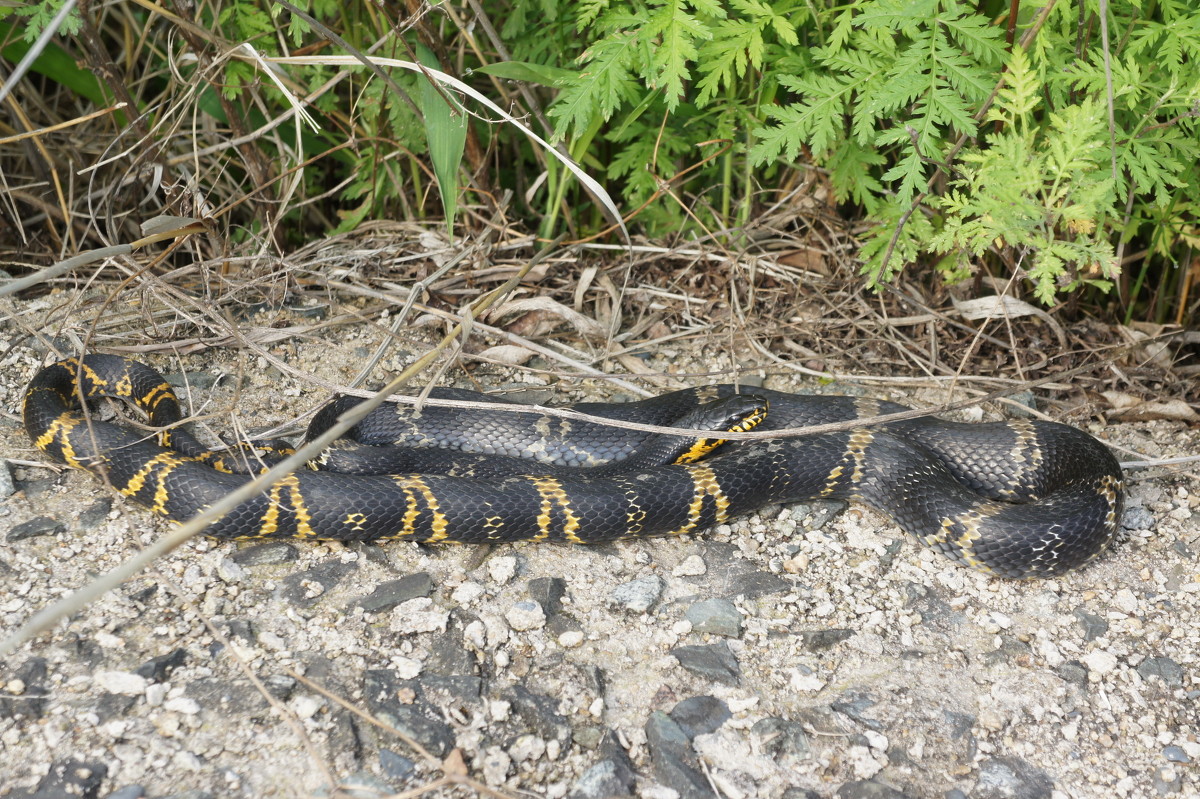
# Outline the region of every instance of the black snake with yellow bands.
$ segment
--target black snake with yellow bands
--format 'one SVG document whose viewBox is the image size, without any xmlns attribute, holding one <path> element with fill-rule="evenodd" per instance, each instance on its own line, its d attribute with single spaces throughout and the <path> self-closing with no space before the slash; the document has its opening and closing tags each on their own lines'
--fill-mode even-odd
<svg viewBox="0 0 1200 799">
<path fill-rule="evenodd" d="M 428 407 L 416 414 L 407 405 L 378 408 L 352 431 L 370 456 L 376 445 L 403 439 L 412 463 L 393 474 L 302 471 L 278 481 L 212 524 L 206 532 L 220 538 L 284 537 L 370 541 L 383 539 L 472 543 L 522 541 L 596 543 L 636 537 L 697 532 L 769 504 L 823 497 L 861 501 L 888 514 L 908 533 L 964 565 L 1012 578 L 1047 577 L 1084 564 L 1108 547 L 1116 533 L 1123 506 L 1121 468 L 1107 448 L 1086 433 L 1061 424 L 1024 420 L 979 424 L 953 423 L 929 417 L 816 436 L 735 442 L 697 463 L 619 467 L 612 464 L 628 459 L 634 465 L 652 437 L 638 431 L 546 416 Z M 24 400 L 24 426 L 37 447 L 61 462 L 99 474 L 123 494 L 172 519 L 185 520 L 250 478 L 221 472 L 203 446 L 177 428 L 154 437 L 88 417 L 79 409 L 77 397 L 116 396 L 136 403 L 156 428 L 175 424 L 181 417 L 179 403 L 163 378 L 147 366 L 116 356 L 90 356 L 53 363 L 34 376 Z M 905 410 L 892 403 L 843 397 L 795 395 L 754 388 L 770 405 L 760 430 L 837 422 Z M 632 403 L 587 403 L 573 407 L 591 415 L 659 425 L 675 424 L 706 404 L 737 393 L 732 386 L 711 386 Z M 309 433 L 328 426 L 351 400 L 342 400 L 319 413 Z M 471 392 L 444 390 L 440 397 L 488 399 Z M 322 458 L 332 463 L 345 456 L 341 447 Z M 508 458 L 525 457 L 514 468 Z"/>
</svg>

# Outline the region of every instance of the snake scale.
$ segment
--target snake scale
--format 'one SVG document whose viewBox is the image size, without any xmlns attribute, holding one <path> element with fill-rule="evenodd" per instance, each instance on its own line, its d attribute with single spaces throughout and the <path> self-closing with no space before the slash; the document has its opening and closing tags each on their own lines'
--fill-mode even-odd
<svg viewBox="0 0 1200 799">
<path fill-rule="evenodd" d="M 525 541 L 596 543 L 628 538 L 697 532 L 768 504 L 826 497 L 861 502 L 888 514 L 906 533 L 964 565 L 1008 578 L 1049 577 L 1084 564 L 1106 549 L 1115 537 L 1123 506 L 1123 480 L 1119 465 L 1105 445 L 1075 427 L 1031 420 L 968 424 L 927 417 L 812 436 L 731 442 L 695 463 L 645 464 L 641 454 L 657 440 L 639 431 L 554 417 L 481 410 L 384 405 L 357 425 L 349 442 L 329 450 L 318 470 L 303 470 L 280 480 L 212 524 L 206 532 L 216 538 L 290 538 L 475 543 Z M 185 520 L 251 478 L 219 470 L 219 459 L 178 427 L 150 435 L 84 415 L 77 397 L 117 396 L 138 405 L 156 428 L 175 425 L 183 414 L 165 378 L 143 364 L 116 356 L 90 355 L 51 364 L 34 376 L 24 399 L 24 424 L 36 447 L 57 460 L 100 476 L 121 493 L 173 520 Z M 842 421 L 906 410 L 893 403 L 849 397 L 797 395 L 755 388 L 752 395 L 769 406 L 759 431 Z M 702 409 L 738 393 L 733 386 L 719 385 L 675 392 L 635 403 L 582 403 L 574 409 L 609 419 L 678 426 Z M 339 461 L 386 451 L 389 459 L 356 475 L 333 470 Z M 310 429 L 310 439 L 356 399 L 342 398 L 318 413 Z M 434 396 L 488 401 L 487 396 L 445 388 Z M 404 465 L 393 465 L 392 443 L 404 443 Z"/>
</svg>

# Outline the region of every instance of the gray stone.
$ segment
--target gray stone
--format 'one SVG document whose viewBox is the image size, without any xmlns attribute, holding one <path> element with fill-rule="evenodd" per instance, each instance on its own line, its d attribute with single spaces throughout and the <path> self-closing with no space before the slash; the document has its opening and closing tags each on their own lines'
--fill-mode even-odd
<svg viewBox="0 0 1200 799">
<path fill-rule="evenodd" d="M 855 634 L 855 630 L 836 628 L 817 630 L 801 632 L 803 645 L 806 650 L 814 652 L 828 649 L 850 638 Z"/>
<path fill-rule="evenodd" d="M 1106 634 L 1108 630 L 1108 623 L 1102 618 L 1088 612 L 1082 608 L 1076 608 L 1073 613 L 1078 620 L 1083 631 L 1085 642 L 1089 642 L 1097 638 Z"/>
<path fill-rule="evenodd" d="M 0 499 L 4 499 L 13 494 L 16 489 L 9 463 L 5 460 L 0 459 Z"/>
<path fill-rule="evenodd" d="M 144 786 L 137 784 L 131 784 L 118 789 L 108 794 L 105 799 L 141 799 L 147 794 Z"/>
<path fill-rule="evenodd" d="M 366 612 L 373 613 L 388 611 L 405 602 L 418 597 L 427 597 L 432 593 L 433 583 L 430 574 L 426 572 L 419 572 L 379 584 L 371 593 L 352 602 L 351 607 L 362 607 Z"/>
<path fill-rule="evenodd" d="M 664 580 L 656 575 L 648 575 L 623 584 L 614 589 L 610 597 L 612 604 L 634 613 L 645 613 L 657 603 L 665 586 Z"/>
<path fill-rule="evenodd" d="M 10 696 L 7 691 L 0 692 L 0 719 L 38 719 L 43 716 L 50 696 L 47 680 L 48 674 L 47 660 L 42 657 L 30 657 L 14 670 L 11 676 L 4 676 L 0 684 L 7 682 L 13 677 L 24 685 L 24 689 L 20 696 Z"/>
<path fill-rule="evenodd" d="M 691 604 L 685 612 L 685 617 L 692 625 L 692 631 L 736 638 L 741 635 L 743 617 L 731 601 L 724 599 L 707 599 Z"/>
<path fill-rule="evenodd" d="M 811 748 L 803 723 L 776 717 L 769 717 L 756 722 L 750 731 L 759 738 L 762 751 L 774 758 L 783 766 L 793 768 L 800 762 L 811 757 Z"/>
<path fill-rule="evenodd" d="M 106 764 L 70 759 L 52 763 L 48 772 L 38 784 L 35 790 L 31 795 L 31 799 L 60 799 L 64 797 L 79 797 L 83 799 L 95 799 L 108 770 Z"/>
<path fill-rule="evenodd" d="M 1155 522 L 1153 514 L 1143 506 L 1139 505 L 1130 505 L 1124 511 L 1120 524 L 1123 529 L 1135 531 L 1140 530 L 1152 530 L 1155 526 Z"/>
<path fill-rule="evenodd" d="M 697 768 L 695 753 L 686 734 L 670 717 L 660 711 L 655 711 L 648 720 L 645 729 L 653 774 L 656 781 L 677 791 L 681 799 L 709 799 L 716 796 L 704 774 Z"/>
<path fill-rule="evenodd" d="M 504 699 L 510 702 L 513 713 L 522 721 L 525 730 L 533 733 L 544 740 L 556 740 L 564 749 L 571 744 L 572 736 L 571 726 L 567 719 L 557 711 L 558 701 L 551 697 L 533 692 L 521 685 L 517 685 L 502 693 Z"/>
<path fill-rule="evenodd" d="M 984 760 L 980 766 L 978 779 L 975 789 L 972 793 L 972 799 L 1050 799 L 1054 785 L 1050 777 L 1043 771 L 1018 758 L 1012 757 L 1002 757 Z"/>
<path fill-rule="evenodd" d="M 415 774 L 416 763 L 409 758 L 387 749 L 380 749 L 379 756 L 380 770 L 385 777 L 397 784 L 407 781 Z"/>
<path fill-rule="evenodd" d="M 39 516 L 17 525 L 11 528 L 7 536 L 7 541 L 11 543 L 22 540 L 35 537 L 55 535 L 65 532 L 65 525 L 48 516 Z"/>
<path fill-rule="evenodd" d="M 242 566 L 249 567 L 277 564 L 296 561 L 298 557 L 298 551 L 296 547 L 286 542 L 277 541 L 253 545 L 240 549 L 231 555 L 232 560 Z"/>
<path fill-rule="evenodd" d="M 831 703 L 830 707 L 836 712 L 845 716 L 872 730 L 878 730 L 883 728 L 883 724 L 879 720 L 867 715 L 866 712 L 877 704 L 877 700 L 870 695 L 851 692 L 847 692 L 842 700 Z"/>
<path fill-rule="evenodd" d="M 566 593 L 566 583 L 562 578 L 554 577 L 542 577 L 529 580 L 527 585 L 531 598 L 540 604 L 547 616 L 552 616 L 559 613 L 562 608 L 562 600 Z"/>
<path fill-rule="evenodd" d="M 1181 687 L 1183 683 L 1183 669 L 1179 664 L 1169 657 L 1148 657 L 1141 662 L 1136 669 L 1139 675 L 1145 680 L 1158 677 L 1167 687 Z"/>
<path fill-rule="evenodd" d="M 1171 762 L 1190 763 L 1191 759 L 1181 747 L 1173 745 L 1164 748 L 1162 752 L 1165 759 Z"/>
<path fill-rule="evenodd" d="M 327 560 L 301 572 L 292 574 L 283 579 L 275 594 L 299 608 L 310 608 L 320 602 L 327 592 L 339 583 L 343 578 L 357 569 L 357 563 L 352 562 L 348 563 L 337 560 Z"/>
<path fill-rule="evenodd" d="M 698 735 L 712 733 L 733 715 L 724 701 L 711 696 L 698 696 L 682 700 L 669 713 L 670 718 L 678 724 L 690 741 Z"/>
<path fill-rule="evenodd" d="M 631 795 L 636 781 L 636 774 L 615 761 L 606 759 L 596 763 L 581 775 L 572 788 L 571 799 L 611 799 Z"/>
<path fill-rule="evenodd" d="M 908 795 L 895 788 L 876 781 L 872 780 L 861 780 L 844 783 L 836 792 L 837 799 L 909 799 Z"/>
<path fill-rule="evenodd" d="M 1076 660 L 1071 660 L 1063 663 L 1057 667 L 1056 672 L 1064 681 L 1083 687 L 1087 686 L 1088 676 L 1088 670 L 1083 664 Z"/>
<path fill-rule="evenodd" d="M 170 653 L 150 659 L 137 668 L 135 674 L 153 682 L 161 682 L 167 679 L 173 671 L 185 662 L 187 658 L 187 652 L 181 648 L 177 648 Z"/>
<path fill-rule="evenodd" d="M 77 519 L 78 529 L 85 531 L 91 530 L 106 520 L 112 508 L 112 499 L 105 497 L 91 504 L 80 513 Z"/>
<path fill-rule="evenodd" d="M 726 643 L 722 642 L 709 645 L 679 646 L 671 650 L 670 654 L 676 658 L 682 667 L 704 678 L 735 686 L 740 680 L 740 666 Z"/>
</svg>

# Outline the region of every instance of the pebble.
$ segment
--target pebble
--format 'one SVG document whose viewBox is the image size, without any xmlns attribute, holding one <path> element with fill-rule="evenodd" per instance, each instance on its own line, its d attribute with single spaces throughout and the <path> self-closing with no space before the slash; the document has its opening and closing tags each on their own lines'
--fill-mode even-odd
<svg viewBox="0 0 1200 799">
<path fill-rule="evenodd" d="M 1162 753 L 1165 759 L 1172 762 L 1186 763 L 1190 763 L 1191 760 L 1183 749 L 1178 746 L 1168 746 L 1163 749 Z"/>
<path fill-rule="evenodd" d="M 800 762 L 809 759 L 812 755 L 811 747 L 803 723 L 778 717 L 768 717 L 758 721 L 751 728 L 751 732 L 759 739 L 759 745 L 763 752 L 773 757 L 785 768 L 796 768 Z"/>
<path fill-rule="evenodd" d="M 16 489 L 12 474 L 11 467 L 7 460 L 0 459 L 0 499 L 4 499 L 14 494 Z"/>
<path fill-rule="evenodd" d="M 144 786 L 137 784 L 131 784 L 120 788 L 108 794 L 104 799 L 141 799 L 146 796 L 146 790 Z"/>
<path fill-rule="evenodd" d="M 304 571 L 291 574 L 284 578 L 275 594 L 299 608 L 310 608 L 316 605 L 325 594 L 358 568 L 357 562 L 346 562 L 336 559 L 331 559 L 322 562 Z"/>
<path fill-rule="evenodd" d="M 839 787 L 835 795 L 839 799 L 910 799 L 909 795 L 897 789 L 882 783 L 869 779 L 863 779 L 845 783 Z"/>
<path fill-rule="evenodd" d="M 512 629 L 518 631 L 526 631 L 539 629 L 545 626 L 546 620 L 546 615 L 541 605 L 535 600 L 522 600 L 512 605 L 505 613 L 505 618 Z"/>
<path fill-rule="evenodd" d="M 668 714 L 690 740 L 698 735 L 712 733 L 733 716 L 727 704 L 720 699 L 710 696 L 699 696 L 686 699 L 677 704 Z"/>
<path fill-rule="evenodd" d="M 685 617 L 691 624 L 694 632 L 706 633 L 733 638 L 737 638 L 741 635 L 743 617 L 731 601 L 724 599 L 708 599 L 691 604 L 685 612 Z"/>
<path fill-rule="evenodd" d="M 93 676 L 94 682 L 102 689 L 110 693 L 129 696 L 139 696 L 144 694 L 149 683 L 147 679 L 139 674 L 119 671 L 98 671 Z"/>
<path fill-rule="evenodd" d="M 96 799 L 109 768 L 103 763 L 69 759 L 52 762 L 45 776 L 38 783 L 29 799 L 58 799 L 62 797 L 78 797 L 82 799 Z"/>
<path fill-rule="evenodd" d="M 289 543 L 278 541 L 252 545 L 238 550 L 229 557 L 243 567 L 252 567 L 294 562 L 298 560 L 299 554 L 297 547 Z"/>
<path fill-rule="evenodd" d="M 112 499 L 105 497 L 96 501 L 80 512 L 77 522 L 79 529 L 86 531 L 90 531 L 107 519 L 109 514 L 112 510 Z"/>
<path fill-rule="evenodd" d="M 809 651 L 816 652 L 828 649 L 854 636 L 856 631 L 848 629 L 831 628 L 819 630 L 801 632 L 804 648 Z"/>
<path fill-rule="evenodd" d="M 489 575 L 493 582 L 503 585 L 509 582 L 515 575 L 517 571 L 517 559 L 513 556 L 499 556 L 489 559 L 487 567 Z"/>
<path fill-rule="evenodd" d="M 6 539 L 9 543 L 31 538 L 56 535 L 65 532 L 66 528 L 64 524 L 52 518 L 45 516 L 39 516 L 16 525 L 8 533 Z"/>
<path fill-rule="evenodd" d="M 1075 609 L 1075 618 L 1079 620 L 1079 625 L 1084 631 L 1084 641 L 1093 641 L 1109 632 L 1109 623 L 1094 613 L 1089 613 L 1083 608 L 1079 607 Z"/>
<path fill-rule="evenodd" d="M 608 799 L 632 794 L 636 781 L 636 774 L 632 769 L 625 767 L 613 760 L 606 759 L 598 762 L 587 769 L 575 783 L 570 794 L 570 799 Z"/>
<path fill-rule="evenodd" d="M 574 648 L 580 646 L 584 640 L 584 634 L 578 630 L 572 630 L 561 633 L 557 638 L 559 645 L 565 648 Z"/>
<path fill-rule="evenodd" d="M 445 630 L 449 617 L 449 613 L 436 606 L 431 598 L 425 597 L 417 597 L 399 605 L 392 610 L 390 629 L 394 632 L 404 635 Z"/>
<path fill-rule="evenodd" d="M 523 723 L 525 730 L 531 732 L 547 742 L 556 741 L 560 747 L 569 746 L 572 738 L 571 726 L 567 719 L 557 711 L 558 701 L 552 697 L 536 693 L 518 684 L 502 693 L 502 698 L 510 703 L 513 714 Z"/>
<path fill-rule="evenodd" d="M 247 577 L 247 572 L 239 563 L 231 558 L 226 557 L 221 559 L 218 563 L 216 570 L 217 577 L 227 584 L 237 584 L 243 582 Z"/>
<path fill-rule="evenodd" d="M 1141 662 L 1136 669 L 1139 675 L 1145 680 L 1156 678 L 1160 680 L 1168 687 L 1176 688 L 1182 686 L 1184 673 L 1182 667 L 1172 659 L 1168 657 L 1148 657 Z"/>
<path fill-rule="evenodd" d="M 540 577 L 528 581 L 527 585 L 531 598 L 541 606 L 546 616 L 552 616 L 558 614 L 562 609 L 562 601 L 566 593 L 566 581 L 558 577 Z"/>
<path fill-rule="evenodd" d="M 672 571 L 672 576 L 700 576 L 706 574 L 707 570 L 707 566 L 704 560 L 698 555 L 693 554 L 687 557 L 676 566 Z"/>
<path fill-rule="evenodd" d="M 709 799 L 716 796 L 704 774 L 698 770 L 695 753 L 687 736 L 676 722 L 663 712 L 655 711 L 650 716 L 645 726 L 646 741 L 650 756 L 652 773 L 658 782 L 675 790 L 681 799 Z"/>
<path fill-rule="evenodd" d="M 1155 526 L 1155 520 L 1153 514 L 1143 506 L 1139 505 L 1129 505 L 1124 512 L 1121 521 L 1121 528 L 1132 531 L 1141 530 L 1152 530 Z"/>
<path fill-rule="evenodd" d="M 1114 670 L 1118 664 L 1118 660 L 1116 656 L 1109 652 L 1104 650 L 1097 650 L 1084 655 L 1081 659 L 1082 663 L 1087 667 L 1091 679 L 1093 680 Z"/>
<path fill-rule="evenodd" d="M 623 584 L 612 591 L 610 599 L 613 604 L 634 613 L 645 613 L 658 602 L 665 587 L 665 582 L 656 575 L 648 575 Z"/>
<path fill-rule="evenodd" d="M 398 784 L 409 780 L 415 773 L 416 765 L 414 761 L 404 756 L 382 747 L 379 752 L 379 759 L 380 769 L 384 777 Z"/>
<path fill-rule="evenodd" d="M 972 799 L 1051 799 L 1054 783 L 1045 772 L 1016 757 L 1002 757 L 984 760 L 979 767 L 979 776 L 974 790 L 971 795 Z"/>
<path fill-rule="evenodd" d="M 724 641 L 715 644 L 705 645 L 679 646 L 669 651 L 675 657 L 683 668 L 706 679 L 735 686 L 740 680 L 740 667 L 736 658 Z"/>
<path fill-rule="evenodd" d="M 186 650 L 178 648 L 169 653 L 150 659 L 136 669 L 135 674 L 153 682 L 161 682 L 166 680 L 174 670 L 185 663 L 188 656 Z"/>
<path fill-rule="evenodd" d="M 367 613 L 379 613 L 390 610 L 403 603 L 418 597 L 428 597 L 433 591 L 433 581 L 431 575 L 426 572 L 419 572 L 379 584 L 369 595 L 353 600 L 351 607 L 360 607 Z"/>
</svg>

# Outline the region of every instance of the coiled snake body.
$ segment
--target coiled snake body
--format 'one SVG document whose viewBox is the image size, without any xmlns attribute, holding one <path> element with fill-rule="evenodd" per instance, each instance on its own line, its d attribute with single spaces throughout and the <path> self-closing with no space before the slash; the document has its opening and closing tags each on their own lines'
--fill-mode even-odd
<svg viewBox="0 0 1200 799">
<path fill-rule="evenodd" d="M 768 504 L 822 497 L 860 501 L 890 515 L 906 532 L 964 565 L 1005 577 L 1024 578 L 1056 575 L 1091 560 L 1113 541 L 1123 507 L 1121 468 L 1107 448 L 1081 430 L 1055 423 L 1023 420 L 978 424 L 955 423 L 929 417 L 806 437 L 733 442 L 700 462 L 618 468 L 615 463 L 637 457 L 651 437 L 638 431 L 546 416 L 428 407 L 416 414 L 407 405 L 378 408 L 352 431 L 370 454 L 374 445 L 400 440 L 410 447 L 411 470 L 386 475 L 304 470 L 278 481 L 212 524 L 207 533 L 220 538 L 284 537 L 349 540 L 401 539 L 424 542 L 546 541 L 596 543 L 634 537 L 697 532 Z M 178 402 L 163 378 L 149 367 L 120 357 L 93 355 L 53 363 L 34 376 L 24 402 L 24 426 L 37 447 L 61 462 L 99 474 L 120 492 L 170 519 L 185 520 L 250 478 L 218 471 L 205 448 L 177 428 L 154 437 L 84 416 L 76 397 L 115 396 L 135 402 L 159 428 L 182 418 Z M 802 396 L 754 388 L 770 405 L 760 430 L 837 422 L 905 410 L 894 403 L 833 396 Z M 587 403 L 573 407 L 591 415 L 669 426 L 703 405 L 737 393 L 732 386 L 710 386 L 631 403 Z M 320 412 L 309 432 L 326 428 L 351 400 L 345 399 Z M 444 390 L 440 397 L 489 399 L 470 392 Z M 335 448 L 326 459 L 332 463 L 344 454 Z M 525 458 L 515 467 L 505 464 L 510 457 Z"/>
</svg>

